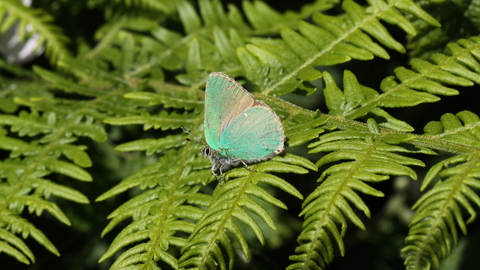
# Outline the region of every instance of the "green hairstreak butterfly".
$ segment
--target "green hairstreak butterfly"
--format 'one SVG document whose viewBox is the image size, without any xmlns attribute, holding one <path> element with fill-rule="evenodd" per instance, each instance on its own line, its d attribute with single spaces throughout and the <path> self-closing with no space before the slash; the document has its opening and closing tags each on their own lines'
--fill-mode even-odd
<svg viewBox="0 0 480 270">
<path fill-rule="evenodd" d="M 205 136 L 207 144 L 202 153 L 212 161 L 212 173 L 218 178 L 215 172 L 219 170 L 221 175 L 228 169 L 241 163 L 248 168 L 247 164 L 254 163 L 267 160 L 280 153 L 284 150 L 284 130 L 279 118 L 270 107 L 261 101 L 254 100 L 253 96 L 232 78 L 222 73 L 214 72 L 209 75 L 206 85 L 205 96 Z"/>
</svg>

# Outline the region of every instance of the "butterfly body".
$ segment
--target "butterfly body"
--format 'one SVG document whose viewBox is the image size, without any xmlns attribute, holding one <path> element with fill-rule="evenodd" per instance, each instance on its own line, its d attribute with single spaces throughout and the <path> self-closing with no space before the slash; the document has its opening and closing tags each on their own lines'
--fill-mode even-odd
<svg viewBox="0 0 480 270">
<path fill-rule="evenodd" d="M 245 165 L 267 160 L 280 153 L 284 150 L 284 130 L 279 118 L 271 108 L 263 102 L 254 100 L 252 95 L 233 79 L 222 73 L 211 73 L 207 81 L 205 104 L 205 137 L 208 145 L 203 151 L 203 155 L 209 158 L 212 163 L 212 173 L 216 176 L 215 171 L 219 170 L 221 174 L 228 169 L 241 163 Z"/>
</svg>

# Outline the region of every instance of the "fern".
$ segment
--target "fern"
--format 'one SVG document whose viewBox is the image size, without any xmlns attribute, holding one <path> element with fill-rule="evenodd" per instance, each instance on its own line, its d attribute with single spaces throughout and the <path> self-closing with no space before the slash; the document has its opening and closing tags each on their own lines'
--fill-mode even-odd
<svg viewBox="0 0 480 270">
<path fill-rule="evenodd" d="M 460 154 L 436 164 L 428 172 L 422 185 L 422 190 L 426 188 L 438 175 L 441 179 L 436 185 L 419 199 L 413 207 L 416 211 L 411 220 L 410 234 L 406 239 L 408 246 L 402 250 L 406 259 L 406 264 L 408 269 L 430 268 L 432 264 L 438 267 L 440 260 L 444 259 L 451 252 L 452 246 L 458 244 L 457 225 L 465 235 L 467 232 L 466 223 L 471 223 L 476 218 L 476 213 L 472 206 L 471 202 L 480 205 L 480 198 L 472 189 L 480 188 L 475 178 L 479 165 L 476 151 L 466 150 L 464 154 Z M 479 116 L 464 110 L 456 115 L 448 114 L 442 116 L 441 121 L 430 122 L 425 128 L 427 137 L 458 145 L 463 148 L 463 144 L 474 148 L 479 146 L 478 132 Z M 463 219 L 460 206 L 466 209 L 470 215 L 467 222 Z"/>
<path fill-rule="evenodd" d="M 476 2 L 467 3 L 460 5 L 456 5 L 452 2 L 446 1 L 440 4 L 429 3 L 425 2 L 420 5 L 441 23 L 442 27 L 433 27 L 420 21 L 413 21 L 420 35 L 409 37 L 409 42 L 408 46 L 411 50 L 412 55 L 419 58 L 428 59 L 433 53 L 441 52 L 446 45 L 453 40 L 457 40 L 463 38 L 477 35 L 478 31 L 478 11 Z M 447 10 L 450 12 L 445 12 Z"/>
<path fill-rule="evenodd" d="M 35 257 L 21 239 L 16 237 L 15 233 L 20 233 L 25 237 L 31 236 L 38 242 L 54 254 L 59 255 L 57 250 L 49 240 L 34 226 L 19 216 L 27 206 L 29 212 L 40 216 L 45 209 L 59 221 L 70 226 L 70 221 L 56 204 L 46 200 L 52 195 L 80 203 L 86 203 L 90 202 L 84 195 L 77 191 L 68 187 L 54 183 L 44 178 L 53 173 L 64 175 L 82 181 L 92 181 L 91 175 L 79 166 L 87 167 L 91 165 L 91 161 L 84 151 L 84 147 L 70 145 L 75 139 L 72 135 L 72 131 L 83 136 L 88 134 L 101 140 L 106 139 L 102 129 L 94 131 L 90 125 L 87 129 L 82 129 L 81 117 L 74 117 L 69 121 L 57 121 L 55 112 L 47 112 L 41 115 L 35 111 L 31 113 L 23 111 L 17 116 L 11 116 L 3 115 L 0 119 L 0 123 L 11 127 L 11 132 L 19 135 L 32 137 L 41 134 L 45 134 L 30 142 L 26 142 L 11 137 L 6 133 L 2 133 L 1 148 L 11 151 L 10 158 L 0 164 L 1 175 L 7 181 L 2 183 L 2 229 L 5 241 L 2 242 L 3 250 L 25 264 L 35 261 Z M 74 163 L 58 160 L 61 154 Z M 74 110 L 72 116 L 76 115 Z"/>
<path fill-rule="evenodd" d="M 98 261 L 113 269 L 241 269 L 244 262 L 255 268 L 322 269 L 339 267 L 377 269 L 393 262 L 383 256 L 367 254 L 377 261 L 371 264 L 339 257 L 355 254 L 352 243 L 385 239 L 385 229 L 376 224 L 396 224 L 395 238 L 405 238 L 405 244 L 392 247 L 383 241 L 378 249 L 393 250 L 409 270 L 438 268 L 461 240 L 458 230 L 467 235 L 467 224 L 474 222 L 480 199 L 474 191 L 480 187 L 478 180 L 479 116 L 465 105 L 455 116 L 449 104 L 438 122 L 429 114 L 423 135 L 418 133 L 415 118 L 398 112 L 412 113 L 464 93 L 480 82 L 479 46 L 475 2 L 452 9 L 452 2 L 415 2 L 407 0 L 373 0 L 360 4 L 352 0 L 337 1 L 321 0 L 284 12 L 261 1 L 242 1 L 241 6 L 208 0 L 66 2 L 60 11 L 48 1 L 39 1 L 35 9 L 10 0 L 0 2 L 1 33 L 18 23 L 20 40 L 39 35 L 38 49 L 44 46 L 54 69 L 39 61 L 35 67 L 21 67 L 0 60 L 0 157 L 0 254 L 22 263 L 44 265 L 35 258 L 45 258 L 42 248 L 61 258 L 49 259 L 56 266 L 72 267 L 65 241 L 35 221 L 71 226 L 69 234 L 93 241 L 72 240 L 86 258 L 77 255 L 75 265 L 95 269 Z M 209 72 L 223 72 L 238 79 L 258 99 L 267 103 L 282 119 L 287 139 L 287 152 L 268 161 L 229 170 L 221 184 L 211 175 L 211 163 L 201 155 L 201 144 L 186 141 L 182 126 L 201 138 L 204 120 L 204 85 Z M 421 181 L 420 194 L 408 198 L 384 188 L 399 177 Z M 105 13 L 92 30 L 81 24 L 72 27 L 64 26 L 65 15 L 70 18 L 91 9 Z M 412 212 L 381 213 L 370 199 L 413 205 Z M 372 66 L 382 81 L 372 82 L 358 73 Z M 257 259 L 267 257 L 270 249 L 277 254 L 274 261 L 266 264 Z M 408 49 L 411 56 L 407 64 L 396 60 L 398 54 L 406 54 Z M 308 96 L 309 101 L 323 103 L 306 106 L 297 97 Z M 375 237 L 359 237 L 354 228 L 366 231 Z M 397 222 L 394 215 L 411 217 L 408 223 Z M 83 32 L 94 32 L 94 43 Z M 409 228 L 408 236 L 402 234 L 400 227 Z M 296 237 L 296 246 L 287 244 Z M 452 33 L 450 28 L 466 30 Z M 68 50 L 67 40 L 73 40 Z"/>
<path fill-rule="evenodd" d="M 44 44 L 47 55 L 51 58 L 52 62 L 55 62 L 59 59 L 70 56 L 65 44 L 68 40 L 68 38 L 60 33 L 59 28 L 57 26 L 50 24 L 52 17 L 47 14 L 45 14 L 40 10 L 36 10 L 28 8 L 22 5 L 20 1 L 10 0 L 6 0 L 0 3 L 0 17 L 5 19 L 1 24 L 0 33 L 5 32 L 15 24 L 13 23 L 18 23 L 18 29 L 17 33 L 19 41 L 24 41 L 34 34 L 38 34 L 38 38 L 36 50 L 38 51 Z"/>
</svg>

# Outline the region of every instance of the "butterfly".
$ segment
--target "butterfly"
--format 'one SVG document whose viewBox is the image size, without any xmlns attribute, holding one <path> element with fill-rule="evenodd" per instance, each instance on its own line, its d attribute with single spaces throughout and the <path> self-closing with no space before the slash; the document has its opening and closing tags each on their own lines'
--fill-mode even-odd
<svg viewBox="0 0 480 270">
<path fill-rule="evenodd" d="M 209 158 L 212 163 L 212 173 L 218 180 L 217 170 L 221 175 L 227 170 L 241 163 L 248 168 L 247 164 L 254 163 L 267 160 L 283 152 L 285 139 L 284 130 L 279 118 L 273 110 L 262 101 L 254 100 L 253 96 L 231 77 L 220 72 L 212 72 L 207 79 L 205 94 L 205 131 L 206 145 L 202 152 L 204 156 Z"/>
</svg>

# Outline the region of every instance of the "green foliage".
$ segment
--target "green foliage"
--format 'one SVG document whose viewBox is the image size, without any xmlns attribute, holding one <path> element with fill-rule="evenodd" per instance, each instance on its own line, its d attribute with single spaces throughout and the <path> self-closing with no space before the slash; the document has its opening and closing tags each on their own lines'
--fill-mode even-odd
<svg viewBox="0 0 480 270">
<path fill-rule="evenodd" d="M 340 256 L 348 256 L 352 226 L 368 232 L 377 229 L 368 218 L 395 222 L 394 218 L 374 209 L 370 196 L 392 201 L 398 194 L 384 189 L 384 184 L 404 178 L 421 181 L 421 195 L 399 198 L 404 206 L 414 200 L 408 223 L 396 222 L 410 228 L 402 246 L 396 245 L 397 257 L 403 256 L 407 270 L 438 268 L 459 242 L 458 227 L 466 236 L 467 224 L 475 220 L 480 200 L 475 190 L 480 188 L 480 119 L 477 112 L 463 110 L 455 115 L 445 107 L 439 122 L 429 115 L 422 135 L 415 131 L 415 118 L 397 112 L 414 113 L 417 108 L 447 100 L 480 83 L 480 41 L 475 3 L 459 3 L 456 10 L 450 10 L 453 2 L 431 1 L 420 5 L 410 0 L 371 0 L 362 5 L 352 0 L 337 1 L 321 0 L 284 12 L 261 1 L 242 1 L 240 6 L 207 0 L 135 1 L 64 1 L 62 10 L 46 1 L 38 1 L 37 8 L 25 7 L 15 0 L 0 2 L 0 32 L 4 33 L 18 22 L 20 41 L 38 34 L 37 49 L 44 48 L 53 68 L 41 62 L 31 68 L 0 62 L 0 253 L 24 264 L 38 263 L 30 237 L 54 255 L 61 256 L 53 235 L 33 221 L 37 216 L 49 224 L 63 223 L 79 234 L 92 228 L 105 227 L 101 233 L 88 236 L 100 242 L 88 245 L 89 260 L 78 259 L 79 264 L 94 260 L 94 267 L 118 269 L 240 269 L 242 262 L 248 261 L 258 269 L 274 268 L 255 261 L 255 251 L 287 249 L 289 262 L 279 267 L 290 269 L 324 269 Z M 247 168 L 241 166 L 228 171 L 219 183 L 211 173 L 211 164 L 201 153 L 202 143 L 186 141 L 182 126 L 201 138 L 204 119 L 204 85 L 209 73 L 215 71 L 235 77 L 257 98 L 269 104 L 282 119 L 287 139 L 286 153 Z M 79 10 L 102 10 L 105 16 L 94 22 L 94 46 L 77 26 L 61 29 L 62 11 L 74 19 Z M 369 73 L 382 75 L 376 86 L 362 85 L 368 78 L 357 74 L 371 62 L 384 63 Z M 326 103 L 311 110 L 301 102 L 287 102 L 300 96 Z M 407 54 L 410 49 L 413 57 L 408 62 L 397 62 L 395 54 Z M 469 30 L 445 36 L 451 26 Z M 78 211 L 72 202 L 86 205 L 86 211 Z M 67 51 L 67 40 L 72 40 L 75 53 Z M 398 37 L 398 31 L 408 35 L 408 44 Z M 448 21 L 460 11 L 463 20 Z M 108 245 L 99 255 L 92 252 Z M 110 214 L 102 212 L 108 203 Z M 295 237 L 296 246 L 287 245 Z M 106 227 L 100 220 L 110 220 Z M 294 206 L 302 201 L 301 210 Z"/>
<path fill-rule="evenodd" d="M 463 233 L 467 233 L 466 223 L 472 223 L 476 217 L 476 213 L 469 200 L 480 207 L 480 198 L 472 189 L 479 189 L 478 170 L 480 165 L 478 153 L 471 151 L 466 152 L 444 160 L 431 167 L 422 184 L 422 191 L 430 184 L 435 177 L 439 177 L 440 181 L 419 200 L 412 208 L 416 211 L 411 220 L 411 226 L 409 235 L 406 239 L 407 246 L 402 250 L 406 259 L 407 269 L 417 269 L 430 268 L 433 263 L 437 268 L 441 259 L 445 259 L 451 251 L 453 244 L 458 244 L 457 225 Z M 473 147 L 478 147 L 480 143 L 480 137 L 479 128 L 480 118 L 471 112 L 463 111 L 456 115 L 446 114 L 442 117 L 440 122 L 436 121 L 428 123 L 425 129 L 425 135 L 431 138 L 441 138 L 446 142 Z M 469 213 L 470 218 L 465 222 L 461 212 L 461 206 Z"/>
<path fill-rule="evenodd" d="M 36 50 L 40 50 L 41 47 L 44 46 L 47 54 L 53 63 L 61 58 L 70 56 L 65 43 L 69 40 L 66 36 L 61 34 L 59 27 L 51 23 L 53 18 L 39 9 L 33 9 L 23 6 L 20 1 L 12 0 L 5 0 L 0 3 L 0 16 L 3 20 L 0 29 L 0 33 L 3 33 L 8 30 L 16 24 L 18 24 L 18 29 L 16 32 L 20 41 L 24 41 L 36 34 L 38 35 L 38 41 L 36 46 Z"/>
</svg>

